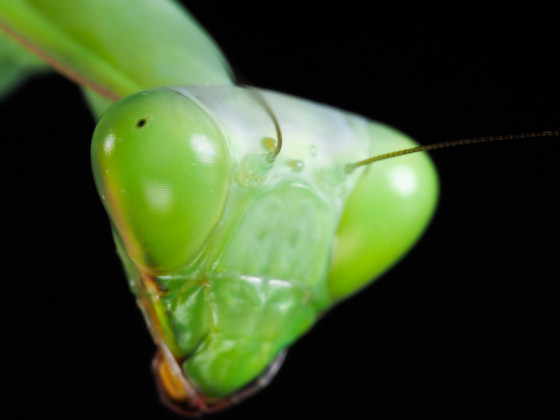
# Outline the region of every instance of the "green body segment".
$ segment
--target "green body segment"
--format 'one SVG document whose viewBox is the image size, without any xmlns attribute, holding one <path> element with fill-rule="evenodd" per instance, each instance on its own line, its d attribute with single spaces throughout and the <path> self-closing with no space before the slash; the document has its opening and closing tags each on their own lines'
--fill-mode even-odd
<svg viewBox="0 0 560 420">
<path fill-rule="evenodd" d="M 0 99 L 18 86 L 29 75 L 34 73 L 47 71 L 48 68 L 45 63 L 30 53 L 2 32 L 0 30 Z"/>
<path fill-rule="evenodd" d="M 286 348 L 313 325 L 317 317 L 337 301 L 367 284 L 375 273 L 383 272 L 414 243 L 431 216 L 437 195 L 437 179 L 428 157 L 419 155 L 349 174 L 344 171 L 345 165 L 369 154 L 414 145 L 409 139 L 391 129 L 348 113 L 264 90 L 260 93 L 272 109 L 283 131 L 284 147 L 274 164 L 266 159 L 271 148 L 266 139 L 275 134 L 273 121 L 251 90 L 233 87 L 188 87 L 156 90 L 137 94 L 114 105 L 98 123 L 92 145 L 92 160 L 97 184 L 113 224 L 134 291 L 142 290 L 142 277 L 149 276 L 158 287 L 148 293 L 169 348 L 182 363 L 185 374 L 209 397 L 222 397 L 235 392 L 257 377 Z M 160 225 L 159 215 L 149 210 L 145 194 L 119 193 L 124 182 L 134 183 L 161 178 L 187 202 L 199 200 L 215 211 L 196 205 L 181 216 L 181 211 Z M 175 150 L 172 162 L 190 167 L 196 161 L 193 144 L 185 140 L 201 136 L 213 139 L 225 169 L 221 174 L 211 170 L 190 175 L 156 164 L 160 150 Z M 355 218 L 364 213 L 383 225 L 373 228 Z M 379 182 L 387 184 L 370 199 L 362 194 L 370 187 L 374 191 Z M 368 236 L 377 230 L 393 229 L 392 235 Z M 371 258 L 376 249 L 389 246 L 379 259 Z M 148 127 L 154 130 L 148 141 L 142 137 Z M 408 215 L 404 221 L 392 220 L 390 215 Z M 186 253 L 181 238 L 194 246 Z M 139 129 L 134 125 L 145 118 L 148 122 Z M 361 236 L 355 231 L 360 221 L 363 232 Z M 357 265 L 357 275 L 350 264 Z"/>
<path fill-rule="evenodd" d="M 187 11 L 173 0 L 143 0 L 125 1 L 103 0 L 88 1 L 66 0 L 9 0 L 0 2 L 0 22 L 20 34 L 68 71 L 79 77 L 82 84 L 91 82 L 122 97 L 145 89 L 176 84 L 202 84 L 226 85 L 232 83 L 231 72 L 223 54 L 205 31 Z M 111 102 L 89 91 L 87 96 L 98 116 Z"/>
</svg>

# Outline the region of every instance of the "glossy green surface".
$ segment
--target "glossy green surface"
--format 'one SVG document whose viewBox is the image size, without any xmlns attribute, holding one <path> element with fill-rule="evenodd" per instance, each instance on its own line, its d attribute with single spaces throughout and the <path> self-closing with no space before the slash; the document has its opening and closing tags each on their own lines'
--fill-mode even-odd
<svg viewBox="0 0 560 420">
<path fill-rule="evenodd" d="M 435 210 L 438 197 L 438 179 L 436 170 L 427 154 L 414 154 L 384 161 L 354 170 L 361 177 L 347 202 L 338 228 L 329 279 L 329 286 L 332 296 L 336 299 L 344 298 L 356 292 L 384 273 L 388 269 L 398 262 L 416 242 L 427 226 Z M 390 127 L 371 122 L 370 131 L 372 142 L 372 156 L 388 152 L 412 147 L 416 145 L 410 138 Z"/>
<path fill-rule="evenodd" d="M 230 157 L 222 133 L 208 114 L 193 102 L 173 91 L 155 91 L 136 94 L 118 102 L 101 119 L 94 132 L 92 144 L 92 164 L 97 187 L 106 208 L 132 260 L 146 272 L 155 273 L 177 269 L 194 258 L 209 234 L 216 225 L 223 210 L 230 179 Z"/>
<path fill-rule="evenodd" d="M 128 1 L 99 0 L 91 1 L 61 0 L 50 1 L 34 0 L 10 0 L 0 2 L 0 21 L 21 34 L 62 66 L 81 79 L 80 84 L 92 82 L 122 97 L 145 89 L 176 84 L 232 84 L 230 69 L 220 50 L 204 30 L 185 9 L 172 0 L 140 0 Z M 93 106 L 98 117 L 110 102 L 95 98 L 104 105 Z"/>
</svg>

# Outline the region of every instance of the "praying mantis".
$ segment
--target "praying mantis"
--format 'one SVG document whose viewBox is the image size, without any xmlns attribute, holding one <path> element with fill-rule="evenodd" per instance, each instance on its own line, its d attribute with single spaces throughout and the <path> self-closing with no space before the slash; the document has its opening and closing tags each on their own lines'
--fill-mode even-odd
<svg viewBox="0 0 560 420">
<path fill-rule="evenodd" d="M 556 232 L 553 215 L 546 217 L 544 214 L 548 207 L 553 205 L 544 203 L 538 206 L 535 204 L 525 207 L 527 204 L 519 203 L 519 190 L 525 180 L 530 179 L 531 188 L 525 194 L 534 194 L 534 200 L 546 199 L 547 195 L 552 196 L 558 183 L 554 181 L 554 163 L 544 163 L 550 156 L 545 147 L 554 147 L 548 141 L 547 146 L 522 145 L 514 147 L 504 146 L 477 147 L 476 149 L 441 152 L 439 156 L 434 156 L 437 165 L 443 167 L 439 170 L 444 183 L 442 206 L 451 206 L 452 198 L 446 199 L 446 194 L 454 194 L 449 190 L 459 190 L 459 210 L 440 208 L 431 231 L 428 231 L 428 236 L 412 253 L 407 266 L 406 261 L 398 267 L 376 286 L 353 298 L 355 304 L 340 305 L 325 321 L 319 323 L 317 332 L 312 332 L 309 337 L 304 338 L 305 342 L 294 347 L 295 357 L 300 357 L 301 352 L 310 353 L 307 360 L 300 360 L 302 371 L 295 366 L 292 376 L 278 378 L 279 385 L 272 385 L 271 391 L 267 394 L 278 393 L 283 399 L 304 398 L 311 401 L 311 409 L 316 412 L 320 396 L 335 390 L 337 399 L 350 402 L 344 404 L 344 412 L 352 409 L 353 402 L 371 398 L 372 388 L 379 395 L 381 393 L 379 400 L 373 404 L 381 404 L 384 408 L 390 404 L 383 400 L 385 396 L 418 392 L 410 385 L 402 387 L 399 384 L 405 373 L 412 371 L 411 375 L 405 375 L 407 379 L 417 386 L 423 385 L 417 376 L 427 376 L 433 372 L 432 365 L 439 361 L 443 366 L 437 369 L 436 375 L 444 381 L 450 380 L 453 375 L 445 372 L 450 363 L 454 366 L 465 364 L 465 359 L 471 358 L 471 368 L 477 361 L 486 368 L 477 367 L 475 372 L 487 374 L 486 379 L 481 379 L 482 382 L 494 379 L 496 384 L 510 382 L 501 378 L 495 379 L 500 369 L 510 368 L 510 363 L 506 363 L 515 357 L 509 352 L 513 351 L 511 348 L 519 346 L 502 345 L 503 341 L 512 341 L 522 346 L 529 341 L 542 350 L 536 354 L 551 351 L 547 345 L 551 335 L 547 335 L 547 330 L 554 315 L 549 312 L 552 307 L 547 299 L 553 299 L 553 291 L 545 292 L 541 289 L 547 287 L 547 273 L 549 282 L 552 276 L 548 273 L 550 269 L 544 269 L 535 276 L 534 266 L 543 267 L 541 260 L 550 259 L 551 254 L 548 257 L 542 257 L 553 250 L 552 242 L 549 242 L 550 232 Z M 54 234 L 62 246 L 53 251 L 49 258 L 44 255 L 44 246 L 39 254 L 39 261 L 44 261 L 42 268 L 52 264 L 48 278 L 56 281 L 56 289 L 64 295 L 58 296 L 50 291 L 54 284 L 39 286 L 49 291 L 46 295 L 54 297 L 54 301 L 68 305 L 67 310 L 59 306 L 55 315 L 47 315 L 53 318 L 50 320 L 69 323 L 72 330 L 77 331 L 84 318 L 89 329 L 96 328 L 99 335 L 107 334 L 107 330 L 114 327 L 110 324 L 118 322 L 104 305 L 106 301 L 114 299 L 119 302 L 116 313 L 125 314 L 122 301 L 126 300 L 128 292 L 123 285 L 122 295 L 113 290 L 117 287 L 107 279 L 107 272 L 118 273 L 119 267 L 110 251 L 112 248 L 109 237 L 104 243 L 108 251 L 95 260 L 114 260 L 114 266 L 92 267 L 91 256 L 82 248 L 68 256 L 68 245 L 84 241 L 84 235 L 89 244 L 96 230 L 103 230 L 101 223 L 97 226 L 93 220 L 95 216 L 90 216 L 91 208 L 97 208 L 99 218 L 102 219 L 101 207 L 95 202 L 96 198 L 90 181 L 84 181 L 85 177 L 68 180 L 69 173 L 75 173 L 79 166 L 78 162 L 68 162 L 71 156 L 67 156 L 61 161 L 55 161 L 56 164 L 35 168 L 37 176 L 33 176 L 33 185 L 43 185 L 36 187 L 39 192 L 41 208 L 51 203 L 53 191 L 53 179 L 47 179 L 45 184 L 37 184 L 42 180 L 36 178 L 47 178 L 46 173 L 48 168 L 54 172 L 57 182 L 63 183 L 50 210 L 42 211 L 43 220 L 38 220 L 48 227 L 43 227 L 46 237 L 53 234 L 50 230 L 52 226 L 48 226 L 52 217 L 61 228 L 63 222 L 71 225 L 65 233 L 58 232 Z M 399 105 L 395 107 L 403 116 L 388 116 L 390 123 L 411 132 L 419 129 L 417 136 L 427 137 L 421 140 L 428 142 L 433 139 L 433 130 L 442 130 L 439 139 L 455 138 L 464 136 L 456 131 L 459 124 L 455 119 L 454 121 L 453 112 L 445 109 L 451 99 L 440 99 L 442 101 L 429 110 L 422 110 L 422 118 L 432 118 L 427 128 L 404 128 L 411 123 L 406 122 L 407 114 L 415 114 L 401 109 L 410 99 L 399 98 Z M 528 264 L 528 253 L 533 252 L 524 245 L 522 257 L 511 257 L 513 250 L 504 246 L 509 242 L 517 241 L 516 237 L 520 235 L 508 236 L 509 239 L 501 238 L 514 225 L 523 232 L 522 236 L 528 237 L 527 228 L 520 226 L 520 217 L 531 220 L 532 232 L 541 230 L 544 234 L 541 239 L 530 239 L 531 243 L 544 244 L 537 257 L 538 264 Z M 68 112 L 67 107 L 59 108 L 57 113 L 52 109 L 53 115 L 44 115 L 45 109 L 55 106 L 49 99 L 56 95 L 59 96 L 59 90 L 65 88 L 61 81 L 46 99 L 48 106 L 42 105 L 38 111 L 33 112 L 33 123 L 44 136 L 45 130 L 60 130 L 60 113 Z M 504 112 L 504 106 L 507 111 L 505 121 L 521 119 L 525 113 L 534 115 L 540 94 L 532 97 L 525 91 L 522 96 L 529 104 L 520 104 L 516 102 L 514 107 L 506 103 L 499 106 L 494 101 L 491 108 L 497 108 Z M 369 115 L 370 106 L 382 108 L 394 100 L 388 97 L 376 98 L 375 95 L 368 97 L 366 104 L 353 105 L 348 98 L 356 95 L 346 91 L 349 89 L 337 88 L 335 97 L 340 96 L 340 99 L 321 97 L 322 102 L 349 101 L 347 106 L 336 104 L 344 108 L 363 106 L 366 110 L 352 109 Z M 121 368 L 123 364 L 132 363 L 135 372 L 149 357 L 150 349 L 141 358 L 135 354 L 127 354 L 127 356 L 117 356 L 111 351 L 99 360 L 114 363 L 110 365 L 115 367 L 108 369 L 111 372 Z M 473 233 L 474 228 L 486 225 L 481 215 L 472 216 L 474 212 L 487 212 L 497 214 L 499 220 L 498 226 L 488 223 L 493 229 L 501 229 L 495 234 L 498 238 L 491 239 L 490 250 L 485 251 L 480 248 L 485 245 L 488 240 L 488 231 L 485 228 L 478 234 Z M 102 349 L 108 347 L 130 346 L 130 337 L 134 333 L 126 330 L 126 338 L 123 338 L 123 328 L 129 329 L 122 326 L 108 335 L 111 337 L 92 353 L 103 353 Z M 278 59 L 278 48 L 270 40 L 260 48 L 271 53 L 270 59 L 264 59 L 261 53 L 253 65 L 272 62 L 274 68 L 283 68 L 283 63 L 291 64 L 294 60 Z M 519 127 L 519 131 L 537 129 L 553 124 L 558 114 L 554 107 L 542 107 L 540 114 L 552 116 L 547 120 L 531 118 L 530 124 L 536 125 Z M 86 207 L 80 207 L 81 210 L 73 211 L 78 200 L 74 195 L 61 206 L 59 200 L 68 193 L 82 194 L 83 185 L 89 183 L 91 198 Z M 511 277 L 503 272 L 510 268 L 517 277 L 521 268 L 509 266 L 514 262 L 523 261 L 522 266 L 531 267 L 522 283 L 514 282 L 514 287 L 503 279 Z M 506 164 L 504 156 L 504 147 L 512 154 L 517 147 L 523 147 L 520 162 L 509 169 L 500 169 L 500 174 L 495 167 L 502 168 Z M 26 103 L 37 97 L 37 92 L 27 92 L 27 97 L 13 98 L 24 103 L 14 111 L 10 102 L 4 104 L 7 112 L 14 112 L 14 115 L 21 114 L 24 108 L 29 113 Z M 488 263 L 476 262 L 487 253 L 497 258 L 496 253 L 505 252 L 505 261 L 492 263 L 496 269 L 493 275 L 487 267 Z M 374 70 L 362 73 L 361 83 L 354 82 L 354 88 L 360 92 L 370 90 L 360 87 L 370 82 L 383 92 L 387 89 L 379 86 L 381 82 L 370 81 Z M 464 365 L 458 368 L 456 385 L 460 389 L 462 383 L 470 382 L 476 375 L 469 371 Z M 328 380 L 333 385 L 319 393 L 314 382 L 320 383 L 324 381 L 317 378 L 321 371 L 328 372 Z M 313 78 L 315 84 L 320 84 L 316 91 L 322 92 L 332 90 L 332 79 L 320 82 L 316 76 Z M 68 338 L 66 328 L 61 328 L 60 339 L 67 350 L 71 346 L 77 344 L 73 342 L 76 338 Z M 478 98 L 475 94 L 470 100 L 477 103 L 477 106 L 485 107 L 485 102 L 495 100 L 493 95 L 480 95 Z M 558 86 L 548 79 L 538 81 L 537 86 L 548 86 L 548 95 L 553 95 Z M 376 346 L 383 347 L 379 350 L 364 342 L 360 345 L 357 338 L 370 335 L 376 338 Z M 253 20 L 236 14 L 238 24 L 235 26 L 254 28 Z M 77 339 L 83 346 L 86 342 L 100 340 L 89 333 L 81 336 L 79 331 Z M 55 359 L 66 363 L 77 363 L 83 356 L 81 351 L 80 357 L 69 355 Z M 509 187 L 515 188 L 510 197 L 515 197 L 513 203 L 504 205 L 502 197 L 508 194 L 504 190 Z M 531 176 L 521 173 L 524 176 L 512 179 L 520 174 L 517 173 L 520 165 L 523 165 L 523 172 L 539 167 L 538 174 Z M 480 154 L 490 154 L 489 162 L 493 166 L 485 171 L 480 166 L 480 160 L 484 161 Z M 357 385 L 364 377 L 372 378 L 371 381 L 380 381 L 362 390 Z M 483 328 L 490 328 L 487 324 L 490 323 L 495 328 L 506 326 L 499 329 L 498 336 L 503 335 L 495 341 L 492 341 L 493 335 Z M 58 154 L 51 147 L 46 147 L 39 154 L 53 159 Z M 496 200 L 497 202 L 482 209 L 472 203 L 479 200 Z M 455 97 L 456 102 L 465 101 L 465 91 L 476 88 L 455 88 L 463 94 Z M 527 299 L 534 304 L 526 303 L 522 315 L 517 312 L 518 306 L 511 302 L 527 302 Z M 258 75 L 248 74 L 247 77 L 258 85 L 268 84 L 268 81 L 259 82 Z M 504 176 L 499 188 L 492 184 L 481 187 L 481 184 L 495 182 L 495 177 Z M 87 227 L 87 233 L 77 228 L 84 225 L 84 213 L 89 216 L 87 223 L 95 224 Z M 505 302 L 496 302 L 495 299 L 506 299 L 498 292 L 506 290 L 505 295 L 513 294 L 515 296 Z M 528 380 L 532 378 L 531 374 L 523 376 L 523 368 L 518 366 L 512 370 Z M 126 410 L 143 410 L 136 401 L 134 404 L 127 404 Z M 512 353 L 522 359 L 530 354 L 527 350 L 520 349 L 519 353 Z M 282 75 L 276 83 L 280 85 L 290 83 L 281 70 Z M 8 167 L 17 170 L 19 162 L 9 158 Z M 476 343 L 485 343 L 482 345 L 491 347 L 488 352 L 480 352 Z M 488 373 L 486 369 L 490 365 L 485 356 L 498 364 Z M 536 157 L 532 162 L 527 148 L 535 147 Z M 85 111 L 80 118 L 86 126 L 93 124 L 87 120 L 88 117 Z M 417 112 L 426 105 L 426 99 L 419 103 L 413 109 Z M 313 96 L 304 94 L 307 92 L 304 87 L 292 89 L 303 89 L 299 91 L 291 91 L 302 96 Z M 450 85 L 454 86 L 452 77 L 451 81 L 441 82 L 440 90 Z M 483 43 L 476 44 L 483 52 L 478 52 L 482 58 L 489 52 L 483 49 Z M 514 321 L 522 321 L 521 325 L 507 324 L 507 318 L 512 317 Z M 39 165 L 35 159 L 21 166 L 32 167 Z M 21 200 L 20 203 L 33 201 L 26 196 L 22 201 L 20 192 L 14 196 Z M 435 389 L 448 396 L 451 394 L 444 386 Z M 539 207 L 537 214 L 527 214 L 528 208 Z M 479 77 L 496 77 L 496 73 L 480 73 Z M 199 11 L 198 17 L 207 26 L 203 11 Z M 470 332 L 466 338 L 462 332 L 460 335 L 454 329 L 466 330 Z M 73 390 L 70 405 L 79 399 Z M 330 64 L 320 66 L 316 73 L 322 73 Z M 75 284 L 77 282 L 75 273 L 81 273 L 81 285 Z M 544 312 L 538 322 L 533 322 L 535 315 Z M 532 337 L 529 333 L 534 330 L 534 335 L 543 341 L 531 340 Z M 55 384 L 66 384 L 65 380 L 53 379 Z M 453 76 L 460 78 L 470 78 L 468 71 L 461 76 Z M 80 296 L 79 305 L 77 301 L 68 304 L 68 301 Z M 442 50 L 447 44 L 440 44 L 434 51 Z M 70 148 L 79 146 L 74 144 L 78 142 L 70 136 L 72 140 Z M 251 410 L 249 403 L 238 410 Z M 524 72 L 512 70 L 521 79 Z M 87 311 L 82 311 L 87 302 L 92 302 Z M 464 265 L 471 265 L 477 270 L 469 273 L 466 270 L 472 268 Z M 489 284 L 497 278 L 497 289 Z M 469 136 L 481 133 L 478 131 L 464 133 Z M 217 20 L 217 27 L 226 26 L 222 21 Z M 81 164 L 87 166 L 87 156 L 82 159 Z M 502 95 L 507 86 L 498 86 Z M 447 257 L 441 257 L 442 252 L 451 251 Z M 488 130 L 507 130 L 508 128 L 488 128 Z M 534 224 L 544 222 L 544 227 L 538 228 Z M 309 63 L 309 67 L 317 66 L 316 60 Z M 272 397 L 264 397 L 271 405 L 273 402 Z M 119 396 L 115 388 L 113 399 L 116 400 Z M 467 214 L 462 210 L 466 206 L 471 209 Z M 403 91 L 415 88 L 407 84 Z M 461 118 L 469 111 L 461 109 Z M 29 135 L 30 139 L 38 138 L 39 134 Z M 454 171 L 458 171 L 459 180 L 455 180 Z M 477 198 L 468 198 L 475 190 Z M 530 300 L 539 291 L 537 301 Z M 446 319 L 446 314 L 453 314 L 452 320 Z M 42 379 L 44 386 L 48 385 L 50 380 Z M 94 395 L 95 392 L 89 387 L 88 395 Z M 217 34 L 210 26 L 209 30 L 215 37 Z M 505 353 L 506 357 L 500 360 L 497 356 Z M 543 368 L 547 359 L 540 358 Z M 454 400 L 458 403 L 465 401 L 459 397 Z M 516 112 L 519 118 L 512 118 L 510 115 Z M 463 256 L 455 261 L 455 253 Z M 430 395 L 432 392 L 422 391 L 422 395 Z M 502 398 L 506 398 L 508 394 L 502 390 Z M 10 123 L 10 118 L 6 116 L 5 125 Z M 30 215 L 37 215 L 35 206 Z M 464 243 L 456 248 L 450 244 Z M 54 344 L 55 340 L 47 338 L 46 341 Z M 72 166 L 61 169 L 63 163 Z M 542 184 L 542 178 L 549 178 L 545 184 Z M 73 101 L 79 100 L 74 91 Z M 105 402 L 96 401 L 100 408 Z M 331 38 L 324 42 L 333 45 Z M 47 372 L 51 372 L 50 368 L 42 365 Z M 351 373 L 350 377 L 337 372 Z M 432 81 L 432 85 L 437 89 L 439 85 Z M 482 179 L 479 185 L 476 177 L 480 176 Z M 140 321 L 138 323 L 138 330 L 143 328 Z M 278 23 L 285 22 L 280 15 Z M 445 125 L 447 128 L 433 127 L 438 125 Z M 472 284 L 475 278 L 479 288 Z M 464 165 L 461 170 L 453 166 Z M 398 382 L 392 374 L 397 372 Z M 313 344 L 314 339 L 319 340 L 319 344 Z M 47 307 L 47 303 L 43 302 L 42 309 Z M 139 346 L 136 343 L 132 346 L 136 350 Z M 373 363 L 374 367 L 370 369 L 367 365 Z M 509 214 L 504 211 L 504 206 L 508 208 Z M 60 271 L 65 273 L 62 281 Z M 232 17 L 229 11 L 223 14 Z M 316 29 L 320 33 L 329 31 Z M 449 267 L 460 267 L 461 268 L 452 270 Z M 129 306 L 130 312 L 133 312 L 132 304 Z M 96 400 L 104 398 L 98 394 Z M 370 116 L 380 119 L 374 113 Z M 70 130 L 71 127 L 63 127 L 64 130 Z M 463 353 L 465 347 L 471 350 Z M 333 364 L 333 358 L 340 361 Z M 135 390 L 134 395 L 143 391 Z M 37 86 L 39 82 L 33 82 L 33 86 Z M 465 264 L 465 254 L 469 256 Z M 465 180 L 465 173 L 468 172 L 468 178 Z M 480 393 L 489 395 L 490 391 Z M 438 54 L 432 52 L 432 58 Z M 432 239 L 434 235 L 443 235 Z M 529 245 L 528 248 L 540 248 Z M 275 387 L 284 387 L 275 391 Z M 395 401 L 394 395 L 389 401 Z M 338 46 L 341 50 L 345 44 Z M 364 329 L 364 323 L 367 323 L 367 328 Z M 544 175 L 542 171 L 549 169 Z M 218 38 L 218 44 L 223 42 Z M 82 150 L 87 150 L 88 144 Z M 534 182 L 538 176 L 539 182 Z M 451 184 L 446 189 L 445 184 Z M 96 256 L 99 251 L 96 246 Z M 288 377 L 293 381 L 288 383 Z M 437 101 L 431 97 L 430 101 Z M 115 346 L 115 339 L 119 344 Z M 92 373 L 87 372 L 89 378 Z M 103 298 L 103 303 L 100 303 L 100 299 Z M 360 304 L 364 307 L 359 310 Z M 20 127 L 23 123 L 18 121 Z M 384 333 L 379 337 L 375 335 Z M 45 354 L 39 356 L 40 360 Z M 423 42 L 415 40 L 419 44 Z M 60 261 L 64 259 L 64 265 Z M 383 388 L 388 390 L 380 391 Z"/>
</svg>

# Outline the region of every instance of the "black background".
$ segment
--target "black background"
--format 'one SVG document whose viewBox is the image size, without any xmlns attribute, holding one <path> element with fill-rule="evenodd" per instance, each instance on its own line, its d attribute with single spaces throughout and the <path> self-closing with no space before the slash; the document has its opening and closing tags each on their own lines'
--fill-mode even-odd
<svg viewBox="0 0 560 420">
<path fill-rule="evenodd" d="M 433 224 L 411 254 L 374 285 L 333 310 L 291 349 L 283 369 L 267 390 L 214 419 L 251 419 L 322 416 L 353 418 L 424 414 L 452 418 L 495 417 L 558 418 L 560 382 L 558 331 L 557 239 L 559 232 L 557 195 L 559 137 L 458 148 L 432 153 L 441 177 L 441 200 Z M 154 349 L 115 254 L 107 220 L 94 188 L 89 164 L 89 143 L 94 124 L 77 88 L 57 75 L 33 79 L 0 105 L 2 157 L 2 318 L 3 376 L 13 392 L 5 399 L 17 412 L 15 419 L 51 413 L 65 419 L 93 415 L 159 419 L 176 418 L 158 403 L 149 367 Z M 247 9 L 205 1 L 185 2 L 225 52 L 242 81 L 337 106 L 394 125 L 424 143 L 468 137 L 560 128 L 560 115 L 556 28 L 547 19 L 547 11 L 524 12 L 523 19 L 489 18 L 484 10 L 446 11 L 399 12 L 367 11 L 350 1 L 336 9 L 299 10 L 300 3 L 267 4 Z"/>
</svg>

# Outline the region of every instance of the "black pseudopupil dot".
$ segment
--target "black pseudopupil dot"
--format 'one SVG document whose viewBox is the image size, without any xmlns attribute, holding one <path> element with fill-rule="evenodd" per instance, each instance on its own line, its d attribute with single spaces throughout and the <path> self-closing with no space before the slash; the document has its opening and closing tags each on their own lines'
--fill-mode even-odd
<svg viewBox="0 0 560 420">
<path fill-rule="evenodd" d="M 137 127 L 139 128 L 143 127 L 146 123 L 147 122 L 146 119 L 140 119 L 137 123 Z"/>
</svg>

